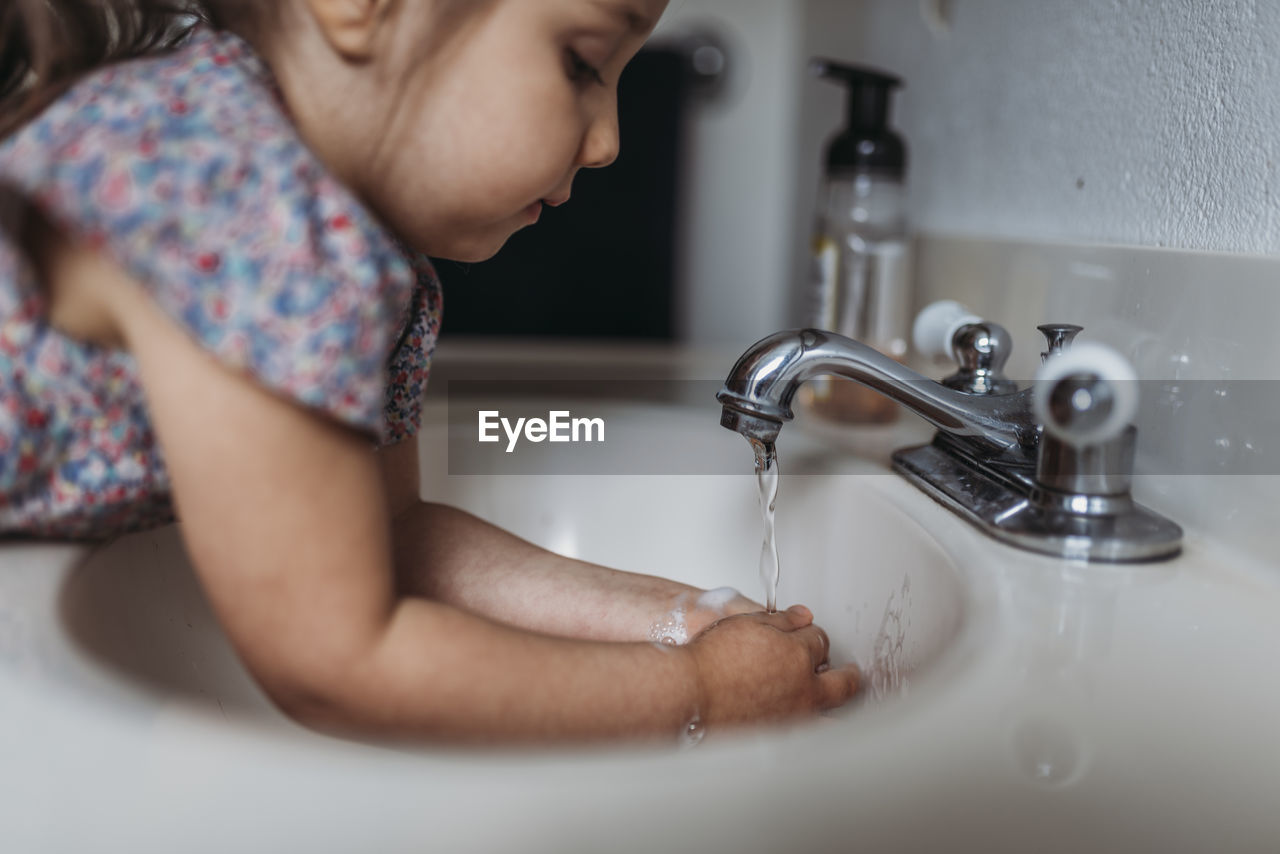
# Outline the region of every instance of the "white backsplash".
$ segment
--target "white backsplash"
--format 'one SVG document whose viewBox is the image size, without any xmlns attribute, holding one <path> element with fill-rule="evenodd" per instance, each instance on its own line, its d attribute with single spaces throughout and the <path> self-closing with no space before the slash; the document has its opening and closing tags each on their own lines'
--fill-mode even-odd
<svg viewBox="0 0 1280 854">
<path fill-rule="evenodd" d="M 1086 328 L 1080 337 L 1110 344 L 1130 359 L 1142 381 L 1135 497 L 1182 524 L 1191 536 L 1207 537 L 1280 568 L 1280 340 L 1275 331 L 1280 312 L 1280 258 L 1133 247 L 1020 242 L 925 235 L 917 243 L 919 304 L 942 298 L 960 299 L 977 313 L 1007 327 L 1016 343 L 1007 373 L 1024 381 L 1034 375 L 1044 343 L 1035 326 L 1048 322 L 1076 323 Z"/>
</svg>

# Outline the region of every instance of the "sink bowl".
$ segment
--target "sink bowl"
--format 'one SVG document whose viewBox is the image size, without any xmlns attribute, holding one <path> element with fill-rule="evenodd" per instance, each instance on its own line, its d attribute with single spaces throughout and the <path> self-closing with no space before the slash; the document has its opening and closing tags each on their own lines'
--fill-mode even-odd
<svg viewBox="0 0 1280 854">
<path fill-rule="evenodd" d="M 560 474 L 567 466 L 563 455 L 502 460 L 483 466 L 457 460 L 475 446 L 475 431 L 470 419 L 434 420 L 424 429 L 422 495 L 429 500 L 461 507 L 554 552 L 620 569 L 669 577 L 706 589 L 730 586 L 763 603 L 765 591 L 758 569 L 764 529 L 750 446 L 741 436 L 718 427 L 714 408 L 595 406 L 591 409 L 611 426 L 608 449 L 597 449 L 592 464 L 605 474 Z M 870 696 L 882 698 L 906 690 L 912 676 L 945 651 L 961 627 L 965 597 L 955 565 L 943 549 L 891 494 L 902 486 L 900 479 L 876 464 L 837 455 L 801 431 L 784 432 L 778 444 L 781 477 L 776 508 L 776 535 L 780 556 L 779 609 L 795 603 L 808 605 L 831 639 L 833 664 L 855 661 L 864 669 Z M 497 473 L 449 475 L 460 468 Z M 517 473 L 502 474 L 504 464 Z"/>
<path fill-rule="evenodd" d="M 546 548 L 578 558 L 626 570 L 670 577 L 707 589 L 731 585 L 759 602 L 765 597 L 758 567 L 763 528 L 749 446 L 739 437 L 716 426 L 713 408 L 617 407 L 605 410 L 611 424 L 624 425 L 664 454 L 666 474 L 559 475 L 525 467 L 522 474 L 448 475 L 449 425 L 442 412 L 430 413 L 419 442 L 423 452 L 422 495 L 427 499 L 459 506 Z M 866 696 L 882 699 L 905 692 L 914 676 L 948 649 L 962 622 L 964 596 L 955 568 L 942 548 L 888 495 L 885 487 L 898 479 L 867 463 L 849 463 L 830 474 L 813 474 L 819 463 L 798 435 L 792 445 L 779 444 L 782 475 L 776 517 L 782 569 L 778 604 L 806 603 L 832 639 L 832 663 L 857 662 L 865 672 Z M 92 552 L 69 574 L 59 593 L 57 607 L 68 637 L 50 638 L 52 683 L 100 698 L 107 693 L 135 703 L 139 694 L 201 703 L 227 719 L 289 725 L 242 667 L 207 603 L 183 549 L 176 525 L 127 537 Z M 743 472 L 739 475 L 679 474 L 693 460 Z M 613 445 L 619 455 L 636 454 L 635 443 L 618 438 Z"/>
</svg>

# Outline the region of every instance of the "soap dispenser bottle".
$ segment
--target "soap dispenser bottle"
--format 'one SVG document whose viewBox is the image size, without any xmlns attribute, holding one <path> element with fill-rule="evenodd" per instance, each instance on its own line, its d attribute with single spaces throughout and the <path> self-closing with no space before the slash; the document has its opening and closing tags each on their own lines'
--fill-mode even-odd
<svg viewBox="0 0 1280 854">
<path fill-rule="evenodd" d="M 813 249 L 810 325 L 854 338 L 900 361 L 907 356 L 910 324 L 912 271 L 907 226 L 905 180 L 908 154 L 903 139 L 888 126 L 892 90 L 902 85 L 899 78 L 871 69 L 815 58 L 810 67 L 816 76 L 848 86 L 847 127 L 828 144 Z M 828 379 L 810 384 L 805 405 L 817 416 L 844 423 L 884 423 L 896 420 L 900 409 L 892 401 L 851 380 Z"/>
</svg>

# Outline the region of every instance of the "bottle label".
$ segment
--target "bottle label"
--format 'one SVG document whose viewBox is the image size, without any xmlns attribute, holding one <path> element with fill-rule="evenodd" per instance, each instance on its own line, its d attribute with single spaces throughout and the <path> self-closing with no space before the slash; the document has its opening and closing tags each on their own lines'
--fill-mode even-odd
<svg viewBox="0 0 1280 854">
<path fill-rule="evenodd" d="M 810 320 L 813 326 L 823 329 L 834 330 L 835 317 L 839 252 L 836 242 L 826 235 L 818 234 L 814 240 L 812 250 L 811 270 L 812 304 L 810 308 Z"/>
</svg>

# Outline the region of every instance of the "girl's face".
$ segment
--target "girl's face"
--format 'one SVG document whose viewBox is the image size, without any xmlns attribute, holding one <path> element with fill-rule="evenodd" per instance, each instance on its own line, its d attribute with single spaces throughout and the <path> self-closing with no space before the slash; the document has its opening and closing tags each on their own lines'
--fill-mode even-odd
<svg viewBox="0 0 1280 854">
<path fill-rule="evenodd" d="M 537 221 L 543 206 L 565 204 L 578 169 L 609 165 L 618 155 L 617 84 L 625 64 L 636 54 L 664 9 L 668 0 L 469 0 L 477 6 L 426 60 L 414 61 L 396 89 L 377 137 L 368 141 L 370 153 L 354 180 L 368 201 L 414 248 L 435 256 L 463 261 L 481 261 L 494 255 L 514 232 Z"/>
</svg>

